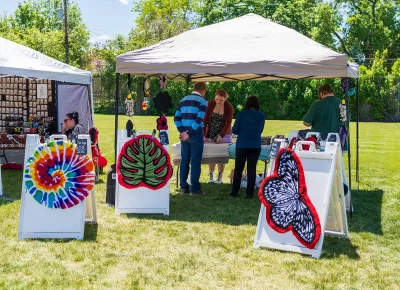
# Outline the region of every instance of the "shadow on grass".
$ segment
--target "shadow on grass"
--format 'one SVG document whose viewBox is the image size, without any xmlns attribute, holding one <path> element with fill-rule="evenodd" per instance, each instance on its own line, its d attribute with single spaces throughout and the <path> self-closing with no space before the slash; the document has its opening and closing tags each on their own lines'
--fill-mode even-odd
<svg viewBox="0 0 400 290">
<path fill-rule="evenodd" d="M 18 170 L 2 169 L 1 172 L 2 176 L 3 194 L 4 197 L 7 198 L 14 200 L 19 200 L 21 197 L 22 180 L 23 176 L 23 172 L 22 170 Z"/>
<path fill-rule="evenodd" d="M 0 196 L 0 207 L 14 202 L 15 200 L 16 199 L 5 196 Z"/>
<path fill-rule="evenodd" d="M 367 232 L 372 233 L 378 235 L 383 235 L 382 228 L 381 214 L 382 206 L 382 199 L 384 192 L 380 189 L 373 190 L 352 190 L 352 199 L 354 210 L 352 218 L 348 217 L 349 232 Z"/>
<path fill-rule="evenodd" d="M 94 183 L 97 184 L 104 184 L 105 183 L 103 179 L 99 179 Z"/>
<path fill-rule="evenodd" d="M 231 225 L 252 225 L 256 227 L 260 208 L 260 202 L 257 196 L 257 190 L 254 191 L 254 198 L 250 200 L 245 199 L 245 189 L 241 189 L 239 197 L 233 198 L 228 195 L 231 188 L 231 184 L 224 184 L 220 185 L 212 184 L 202 184 L 202 190 L 208 193 L 208 195 L 196 197 L 185 195 L 179 195 L 179 191 L 171 186 L 170 205 L 170 215 L 166 216 L 158 214 L 127 214 L 128 218 L 146 219 L 167 220 L 205 223 L 212 222 L 221 223 Z"/>
<path fill-rule="evenodd" d="M 84 241 L 90 241 L 97 242 L 97 241 L 98 223 L 85 223 Z"/>
<path fill-rule="evenodd" d="M 358 260 L 361 258 L 357 252 L 358 247 L 352 244 L 351 240 L 338 237 L 329 236 L 325 235 L 323 244 L 322 251 L 321 259 L 333 259 L 337 258 L 341 256 L 346 256 L 350 259 Z"/>
</svg>

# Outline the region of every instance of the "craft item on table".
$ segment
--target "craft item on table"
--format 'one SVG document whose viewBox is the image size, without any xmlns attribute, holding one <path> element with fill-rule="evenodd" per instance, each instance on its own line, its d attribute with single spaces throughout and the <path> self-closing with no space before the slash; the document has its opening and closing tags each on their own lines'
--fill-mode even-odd
<svg viewBox="0 0 400 290">
<path fill-rule="evenodd" d="M 161 115 L 158 119 L 157 117 L 157 130 L 168 130 L 168 123 L 167 119 L 165 115 Z"/>
<path fill-rule="evenodd" d="M 263 182 L 259 191 L 259 198 L 266 208 L 266 218 L 268 225 L 278 233 L 284 233 L 291 231 L 300 243 L 308 248 L 313 249 L 320 238 L 321 232 L 321 226 L 318 214 L 308 195 L 304 172 L 302 164 L 295 152 L 288 148 L 285 149 L 281 148 L 277 157 L 273 174 L 267 177 Z"/>
<path fill-rule="evenodd" d="M 14 162 L 13 163 L 9 163 L 3 164 L 1 165 L 2 169 L 18 170 L 22 170 L 23 169 L 23 165 L 22 164 L 18 164 Z"/>
<path fill-rule="evenodd" d="M 128 120 L 126 124 L 127 136 L 127 137 L 131 137 L 133 133 L 134 127 L 134 123 L 130 120 Z"/>
<path fill-rule="evenodd" d="M 167 85 L 167 78 L 166 74 L 160 74 L 159 79 L 160 90 L 161 89 L 166 89 Z"/>
<path fill-rule="evenodd" d="M 151 107 L 150 106 L 149 101 L 143 101 L 142 104 L 142 110 L 146 111 L 147 110 Z"/>
<path fill-rule="evenodd" d="M 161 113 L 167 113 L 173 106 L 172 99 L 168 92 L 166 91 L 160 91 L 153 99 L 154 107 Z"/>
<path fill-rule="evenodd" d="M 0 137 L 0 148 L 8 148 L 6 149 L 15 148 L 13 149 L 23 148 L 24 146 L 25 140 L 25 136 L 23 135 L 13 135 L 9 134 L 5 135 L 6 134 L 1 134 Z"/>
<path fill-rule="evenodd" d="M 156 138 L 153 138 L 149 135 L 140 135 L 131 139 L 124 144 L 118 157 L 117 169 L 118 183 L 122 186 L 129 189 L 144 187 L 154 190 L 164 187 L 168 182 L 172 175 L 172 168 L 169 154 Z"/>
<path fill-rule="evenodd" d="M 95 174 L 93 161 L 89 155 L 77 155 L 76 150 L 76 145 L 66 141 L 58 140 L 39 146 L 28 160 L 24 171 L 25 185 L 28 191 L 37 202 L 49 208 L 60 209 L 65 209 L 73 207 L 83 201 L 90 193 L 95 183 Z"/>
<path fill-rule="evenodd" d="M 143 87 L 144 95 L 145 97 L 149 97 L 150 95 L 150 84 L 151 86 L 150 78 L 146 77 L 144 81 Z"/>
<path fill-rule="evenodd" d="M 126 110 L 126 114 L 130 117 L 132 117 L 134 114 L 134 103 L 135 101 L 133 95 L 135 93 L 131 92 L 127 97 L 125 101 Z"/>
<path fill-rule="evenodd" d="M 269 145 L 271 144 L 272 136 L 262 136 L 261 139 L 262 140 L 261 143 L 263 145 Z"/>
</svg>

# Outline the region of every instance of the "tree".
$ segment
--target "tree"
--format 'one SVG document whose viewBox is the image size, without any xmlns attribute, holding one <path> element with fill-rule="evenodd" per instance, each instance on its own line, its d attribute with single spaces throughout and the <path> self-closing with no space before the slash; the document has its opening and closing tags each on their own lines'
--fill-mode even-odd
<svg viewBox="0 0 400 290">
<path fill-rule="evenodd" d="M 32 48 L 61 61 L 65 60 L 64 34 L 63 21 L 58 19 L 57 14 L 57 9 L 62 8 L 63 0 L 24 0 L 24 2 L 18 4 L 18 8 L 13 15 L 0 17 L 0 34 L 1 36 Z M 78 5 L 70 0 L 68 8 L 69 51 L 70 53 L 70 64 L 75 66 L 84 67 L 86 54 L 89 47 L 89 33 L 84 24 L 82 18 Z"/>
<path fill-rule="evenodd" d="M 347 17 L 343 25 L 342 36 L 337 35 L 337 38 L 341 40 L 342 45 L 340 47 L 341 50 L 348 53 L 352 57 L 360 62 L 365 62 L 365 64 L 371 64 L 374 60 L 375 51 L 382 51 L 388 48 L 388 58 L 394 59 L 400 56 L 400 17 L 399 0 L 334 0 L 338 10 L 342 12 Z"/>
<path fill-rule="evenodd" d="M 131 32 L 129 44 L 130 48 L 140 48 L 160 41 L 172 37 L 190 29 L 193 25 L 194 22 L 192 18 L 192 1 L 188 0 L 140 0 L 136 5 L 134 9 L 135 12 L 139 12 L 139 16 L 136 22 L 136 28 Z"/>
</svg>

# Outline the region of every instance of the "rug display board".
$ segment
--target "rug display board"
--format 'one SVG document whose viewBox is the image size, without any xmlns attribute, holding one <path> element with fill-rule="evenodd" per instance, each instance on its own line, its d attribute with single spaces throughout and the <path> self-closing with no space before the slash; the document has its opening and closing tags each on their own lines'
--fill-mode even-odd
<svg viewBox="0 0 400 290">
<path fill-rule="evenodd" d="M 148 152 L 151 154 L 157 150 L 163 155 L 154 158 L 158 158 L 153 160 L 157 166 L 163 164 L 163 167 L 156 169 L 156 172 L 167 170 L 168 177 L 162 182 L 158 182 L 157 178 L 146 182 L 137 182 L 135 183 L 130 180 L 126 181 L 122 175 L 121 177 L 121 172 L 127 168 L 121 170 L 121 153 L 124 148 L 124 155 L 129 141 L 132 142 L 132 137 L 127 137 L 127 130 L 119 130 L 118 132 L 117 153 L 118 151 L 115 200 L 115 214 L 119 215 L 122 213 L 160 213 L 165 215 L 169 215 L 169 210 L 170 202 L 169 198 L 170 190 L 170 179 L 172 175 L 172 169 L 171 160 L 169 159 L 170 145 L 165 143 L 161 144 L 159 138 L 150 135 L 150 131 L 138 131 L 138 137 L 145 138 L 151 142 L 155 139 L 154 144 L 156 145 Z M 157 146 L 163 147 L 165 151 L 161 152 Z M 165 130 L 167 136 L 169 141 L 169 131 Z"/>
<path fill-rule="evenodd" d="M 304 141 L 299 141 L 296 145 L 295 152 L 300 160 L 304 171 L 305 182 L 307 189 L 308 197 L 314 207 L 319 219 L 321 236 L 312 248 L 307 247 L 302 243 L 296 237 L 292 231 L 280 232 L 273 229 L 269 224 L 266 217 L 267 213 L 266 207 L 262 203 L 261 206 L 254 243 L 254 248 L 264 247 L 286 251 L 290 251 L 310 255 L 315 258 L 320 258 L 324 238 L 324 234 L 328 234 L 348 238 L 347 217 L 345 207 L 342 172 L 340 160 L 341 153 L 339 143 L 333 142 L 327 142 L 324 152 L 316 152 L 314 142 Z M 268 171 L 268 176 L 274 173 L 276 158 L 271 157 L 270 165 Z M 302 150 L 302 145 L 310 145 L 308 150 Z M 286 144 L 282 141 L 281 148 L 285 148 Z"/>
<path fill-rule="evenodd" d="M 96 216 L 94 190 L 94 166 L 91 162 L 91 158 L 90 135 L 79 135 L 76 149 L 74 154 L 81 154 L 85 159 L 86 163 L 74 162 L 70 162 L 68 166 L 63 163 L 64 172 L 66 172 L 74 166 L 81 168 L 81 172 L 87 169 L 88 173 L 84 176 L 79 175 L 75 177 L 76 171 L 69 171 L 71 175 L 76 178 L 76 183 L 80 185 L 81 190 L 86 190 L 85 193 L 88 194 L 83 200 L 76 200 L 75 205 L 71 204 L 67 205 L 67 208 L 51 208 L 50 197 L 47 203 L 42 204 L 37 201 L 36 197 L 29 192 L 33 187 L 28 191 L 27 185 L 30 177 L 27 172 L 26 168 L 30 158 L 35 153 L 35 157 L 43 157 L 43 153 L 37 154 L 42 146 L 47 144 L 41 144 L 39 135 L 34 135 L 28 134 L 26 140 L 24 166 L 24 174 L 22 186 L 20 218 L 18 239 L 22 240 L 28 238 L 69 238 L 82 240 L 84 236 L 84 226 L 87 207 L 91 208 L 88 216 L 91 221 L 96 221 Z M 51 135 L 50 141 L 62 142 L 67 140 L 65 135 Z M 67 151 L 57 150 L 55 154 L 59 155 Z M 79 149 L 84 151 L 82 152 L 78 153 Z M 65 176 L 72 176 L 66 174 Z"/>
</svg>

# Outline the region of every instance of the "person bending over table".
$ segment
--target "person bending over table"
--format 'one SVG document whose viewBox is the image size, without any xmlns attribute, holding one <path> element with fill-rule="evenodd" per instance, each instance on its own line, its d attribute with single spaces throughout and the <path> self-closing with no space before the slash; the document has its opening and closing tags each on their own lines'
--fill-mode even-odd
<svg viewBox="0 0 400 290">
<path fill-rule="evenodd" d="M 249 199 L 253 198 L 256 178 L 256 166 L 261 150 L 261 135 L 264 129 L 265 115 L 260 110 L 260 104 L 257 96 L 251 96 L 246 100 L 245 109 L 238 114 L 232 129 L 233 134 L 237 134 L 235 168 L 232 188 L 230 194 L 232 197 L 236 197 L 240 189 L 242 174 L 247 160 L 247 179 L 246 198 Z"/>
<path fill-rule="evenodd" d="M 194 91 L 189 95 L 184 97 L 180 102 L 174 118 L 174 122 L 180 134 L 181 146 L 181 169 L 180 176 L 181 194 L 189 194 L 192 196 L 202 196 L 208 194 L 201 190 L 201 186 L 199 180 L 201 172 L 201 163 L 204 147 L 203 120 L 207 107 L 207 102 L 204 97 L 207 87 L 204 82 L 199 82 L 194 85 Z M 189 163 L 191 166 L 191 193 L 189 190 L 189 185 L 187 181 L 189 173 Z"/>
<path fill-rule="evenodd" d="M 78 112 L 67 113 L 64 120 L 64 124 L 62 127 L 62 134 L 64 134 L 67 136 L 67 140 L 71 142 L 75 142 L 76 144 L 78 137 L 78 135 L 83 134 L 88 134 L 88 133 L 81 123 L 79 123 L 79 116 Z"/>
<path fill-rule="evenodd" d="M 225 90 L 217 90 L 214 100 L 209 101 L 204 119 L 204 135 L 208 142 L 214 142 L 218 144 L 225 142 L 229 142 L 232 136 L 232 130 L 231 126 L 233 117 L 233 106 L 227 101 L 228 95 Z M 209 164 L 209 175 L 210 177 L 208 183 L 222 184 L 223 173 L 225 168 L 225 164 L 218 164 L 218 176 L 216 180 L 214 180 L 214 172 L 216 164 Z"/>
<path fill-rule="evenodd" d="M 319 89 L 319 100 L 315 101 L 310 108 L 306 115 L 304 116 L 303 123 L 305 126 L 310 127 L 311 125 L 311 131 L 315 132 L 326 133 L 338 133 L 341 126 L 340 118 L 339 113 L 339 106 L 341 102 L 334 94 L 332 87 L 328 84 L 323 84 Z"/>
</svg>

